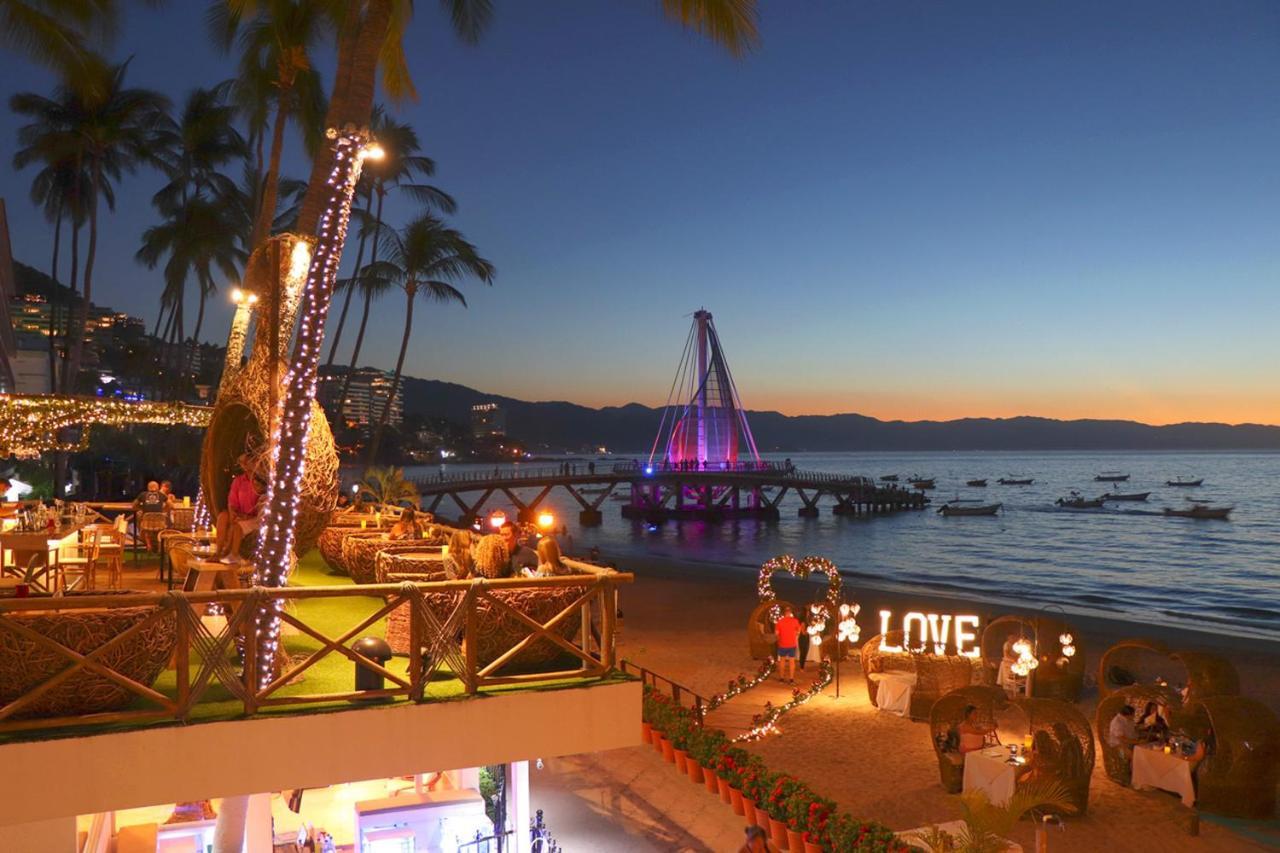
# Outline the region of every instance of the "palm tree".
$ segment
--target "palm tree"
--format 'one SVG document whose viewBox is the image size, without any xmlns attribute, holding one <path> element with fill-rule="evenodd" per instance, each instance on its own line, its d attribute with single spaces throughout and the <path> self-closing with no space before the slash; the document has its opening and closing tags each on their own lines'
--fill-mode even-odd
<svg viewBox="0 0 1280 853">
<path fill-rule="evenodd" d="M 460 232 L 429 215 L 424 215 L 409 223 L 399 234 L 392 232 L 388 239 L 388 260 L 379 265 L 378 273 L 401 287 L 406 295 L 405 324 L 391 387 L 370 443 L 369 464 L 373 465 L 386 426 L 391 405 L 398 391 L 405 357 L 411 335 L 415 301 L 420 296 L 435 302 L 457 302 L 466 307 L 465 297 L 452 283 L 474 277 L 490 285 L 496 270 Z"/>
<path fill-rule="evenodd" d="M 359 282 L 364 299 L 360 325 L 339 399 L 345 400 L 351 376 L 358 363 L 373 298 L 386 290 L 375 276 L 364 276 L 360 265 L 367 237 L 372 235 L 370 265 L 377 265 L 383 227 L 383 205 L 389 190 L 398 188 L 427 208 L 450 214 L 457 209 L 453 198 L 435 186 L 409 182 L 416 175 L 429 176 L 435 173 L 435 162 L 429 158 L 418 154 L 420 143 L 413 127 L 375 112 L 374 133 L 384 152 L 383 160 L 371 163 L 370 200 L 376 199 L 376 210 L 370 223 L 367 213 L 362 216 L 360 245 L 357 252 L 354 282 Z M 331 364 L 337 348 L 352 296 L 357 287 L 348 286 L 329 357 Z"/>
<path fill-rule="evenodd" d="M 257 144 L 259 172 L 265 174 L 260 204 L 254 215 L 249 248 L 254 248 L 269 236 L 277 204 L 280 168 L 286 124 L 297 120 L 312 147 L 319 142 L 325 104 L 322 83 L 309 55 L 316 43 L 333 27 L 332 5 L 304 0 L 265 0 L 261 4 L 218 0 L 210 4 L 206 17 L 209 28 L 225 51 L 236 45 L 240 57 L 237 96 Z M 261 152 L 272 107 L 274 111 L 269 158 L 264 165 Z"/>
<path fill-rule="evenodd" d="M 109 35 L 114 28 L 118 15 L 117 3 L 112 0 L 0 0 L 0 44 L 58 72 L 62 79 L 81 91 L 87 91 L 99 81 L 98 74 L 101 61 L 88 50 L 87 45 L 95 36 Z"/>
<path fill-rule="evenodd" d="M 365 472 L 358 489 L 358 499 L 362 502 L 366 500 L 373 502 L 377 507 L 401 507 L 408 504 L 416 508 L 420 506 L 420 495 L 415 485 L 404 477 L 404 469 L 392 466 L 386 467 L 375 467 L 371 466 Z"/>
</svg>

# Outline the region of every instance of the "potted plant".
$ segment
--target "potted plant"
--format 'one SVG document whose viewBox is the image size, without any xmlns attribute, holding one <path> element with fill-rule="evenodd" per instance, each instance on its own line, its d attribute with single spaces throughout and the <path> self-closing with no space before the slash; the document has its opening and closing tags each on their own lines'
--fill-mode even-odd
<svg viewBox="0 0 1280 853">
<path fill-rule="evenodd" d="M 769 772 L 761 759 L 753 755 L 742 775 L 741 788 L 744 799 L 753 805 L 749 812 L 754 814 L 755 824 L 766 830 L 769 830 L 768 815 L 764 803 L 772 787 L 776 775 Z"/>
<path fill-rule="evenodd" d="M 819 853 L 822 849 L 822 840 L 826 835 L 827 824 L 835 810 L 834 802 L 821 798 L 806 790 L 803 805 L 803 814 L 797 814 L 793 808 L 794 821 L 791 827 L 797 830 L 800 836 L 799 840 L 805 853 Z M 793 797 L 793 804 L 801 798 Z"/>
<path fill-rule="evenodd" d="M 792 796 L 802 784 L 793 777 L 781 774 L 774 778 L 771 788 L 766 798 L 764 805 L 769 818 L 769 831 L 774 844 L 782 849 L 790 849 L 786 832 L 787 826 L 789 802 Z"/>
<path fill-rule="evenodd" d="M 675 765 L 678 772 L 683 773 L 687 772 L 686 768 L 688 753 L 688 745 L 690 736 L 694 727 L 691 714 L 686 713 L 684 708 L 679 708 L 671 721 L 667 735 L 672 744 Z"/>
<path fill-rule="evenodd" d="M 962 826 L 954 835 L 941 831 L 935 826 L 926 831 L 914 833 L 911 838 L 913 842 L 934 853 L 948 850 L 957 853 L 1001 853 L 1009 848 L 1010 842 L 1005 837 L 1025 814 L 1039 811 L 1061 813 L 1071 808 L 1072 801 L 1068 791 L 1061 783 L 1049 780 L 1036 780 L 1019 785 L 1008 802 L 1002 806 L 992 806 L 984 792 L 972 792 L 961 796 Z"/>
</svg>

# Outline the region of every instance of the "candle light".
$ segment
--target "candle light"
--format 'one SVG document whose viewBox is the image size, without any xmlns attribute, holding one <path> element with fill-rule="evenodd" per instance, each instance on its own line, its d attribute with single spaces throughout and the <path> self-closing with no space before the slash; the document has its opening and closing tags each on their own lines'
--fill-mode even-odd
<svg viewBox="0 0 1280 853">
<path fill-rule="evenodd" d="M 1030 734 L 1028 734 L 1023 737 L 1023 745 L 1024 749 L 1031 749 L 1033 745 L 1033 736 Z"/>
<path fill-rule="evenodd" d="M 189 495 L 183 497 L 183 504 L 182 504 L 184 508 L 190 508 L 191 504 L 191 499 Z"/>
<path fill-rule="evenodd" d="M 367 520 L 365 519 L 361 519 L 360 522 L 360 529 L 364 531 L 367 527 Z"/>
<path fill-rule="evenodd" d="M 1171 754 L 1172 750 L 1171 746 L 1170 746 L 1166 744 L 1163 748 L 1164 753 L 1167 754 Z"/>
</svg>

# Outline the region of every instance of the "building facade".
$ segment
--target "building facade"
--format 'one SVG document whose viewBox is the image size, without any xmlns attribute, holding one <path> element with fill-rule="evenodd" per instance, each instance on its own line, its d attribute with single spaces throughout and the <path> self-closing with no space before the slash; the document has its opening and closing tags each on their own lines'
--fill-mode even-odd
<svg viewBox="0 0 1280 853">
<path fill-rule="evenodd" d="M 352 372 L 345 399 L 340 399 L 348 367 L 322 366 L 319 371 L 317 397 L 332 422 L 367 431 L 380 419 L 392 387 L 394 374 L 374 368 L 357 368 Z M 386 422 L 394 428 L 403 421 L 403 397 L 401 388 L 397 387 Z"/>
<path fill-rule="evenodd" d="M 495 402 L 488 402 L 473 405 L 471 409 L 471 427 L 473 437 L 479 439 L 506 436 L 506 411 Z"/>
</svg>

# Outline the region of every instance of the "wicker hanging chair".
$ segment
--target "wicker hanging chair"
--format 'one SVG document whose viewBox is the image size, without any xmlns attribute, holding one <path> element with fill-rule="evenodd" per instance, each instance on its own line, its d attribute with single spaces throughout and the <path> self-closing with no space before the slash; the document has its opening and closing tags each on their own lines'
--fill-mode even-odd
<svg viewBox="0 0 1280 853">
<path fill-rule="evenodd" d="M 1083 687 L 1085 664 L 1084 652 L 1079 635 L 1074 627 L 1062 620 L 1045 616 L 1025 617 L 1012 615 L 999 617 L 989 622 L 983 630 L 981 644 L 983 667 L 983 683 L 995 684 L 1006 641 L 1011 638 L 1025 637 L 1034 643 L 1039 666 L 1027 676 L 1027 695 L 1034 698 L 1056 698 L 1071 702 L 1078 701 Z M 1073 638 L 1074 654 L 1068 657 L 1063 652 L 1063 645 L 1060 639 L 1064 634 Z"/>
<path fill-rule="evenodd" d="M 1106 774 L 1114 781 L 1125 786 L 1130 784 L 1132 772 L 1132 754 L 1129 748 L 1111 746 L 1108 742 L 1109 724 L 1124 705 L 1133 706 L 1139 714 L 1152 701 L 1164 704 L 1169 710 L 1171 727 L 1178 728 L 1182 719 L 1182 704 L 1180 696 L 1172 688 L 1151 684 L 1120 687 L 1111 691 L 1100 700 L 1095 711 L 1094 724 Z"/>
<path fill-rule="evenodd" d="M 776 642 L 768 638 L 772 632 L 770 614 L 771 608 L 776 605 L 781 606 L 791 606 L 794 612 L 794 606 L 788 601 L 777 599 L 760 602 L 752 611 L 748 620 L 747 628 L 749 651 L 752 658 L 758 660 L 766 660 L 774 655 L 776 651 Z"/>
<path fill-rule="evenodd" d="M 929 716 L 930 732 L 938 763 L 941 784 L 948 793 L 957 794 L 961 792 L 963 780 L 963 755 L 956 750 L 947 750 L 946 745 L 948 734 L 964 720 L 964 709 L 971 705 L 976 706 L 979 720 L 985 724 L 995 726 L 997 721 L 997 712 L 1008 707 L 1010 701 L 1002 689 L 986 685 L 973 685 L 948 692 L 933 703 Z"/>
<path fill-rule="evenodd" d="M 236 460 L 247 452 L 258 471 L 270 471 L 270 451 L 267 433 L 272 414 L 271 365 L 272 354 L 269 327 L 274 293 L 281 293 L 279 359 L 276 363 L 276 399 L 282 399 L 287 391 L 288 349 L 306 265 L 298 272 L 299 245 L 305 248 L 305 241 L 295 235 L 278 235 L 254 252 L 246 268 L 245 288 L 264 296 L 257 306 L 257 328 L 248 362 L 242 369 L 238 363 L 224 365 L 224 375 L 205 436 L 201 458 L 201 485 L 209 511 L 214 518 L 225 509 L 230 485 L 236 473 Z M 339 461 L 329 424 L 321 407 L 313 399 L 294 550 L 300 556 L 313 548 L 337 503 Z"/>
<path fill-rule="evenodd" d="M 1087 813 L 1090 780 L 1096 759 L 1094 734 L 1087 718 L 1072 703 L 1054 698 L 1022 698 L 1015 703 L 1024 710 L 1033 742 L 1047 746 L 1046 755 L 1033 755 L 1031 776 L 1058 782 L 1067 790 L 1072 809 L 1068 814 L 1082 816 Z"/>
<path fill-rule="evenodd" d="M 1140 638 L 1120 640 L 1104 652 L 1099 662 L 1097 674 L 1099 695 L 1102 699 L 1122 687 L 1155 685 L 1162 680 L 1168 684 L 1186 684 L 1187 673 L 1185 665 L 1173 658 L 1168 647 L 1160 641 Z"/>
<path fill-rule="evenodd" d="M 1234 696 L 1240 694 L 1240 682 L 1238 673 L 1231 661 L 1212 653 L 1196 651 L 1180 651 L 1171 655 L 1172 659 L 1182 664 L 1187 672 L 1187 691 L 1186 700 L 1188 704 L 1197 700 L 1214 696 Z"/>
<path fill-rule="evenodd" d="M 1261 702 L 1242 696 L 1210 696 L 1188 703 L 1186 710 L 1189 731 L 1199 739 L 1209 738 L 1209 752 L 1196 769 L 1199 809 L 1235 818 L 1264 819 L 1275 817 L 1277 812 L 1276 792 L 1280 777 L 1280 720 L 1270 708 Z"/>
</svg>

